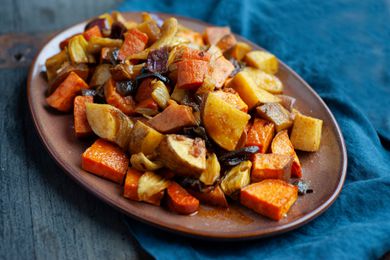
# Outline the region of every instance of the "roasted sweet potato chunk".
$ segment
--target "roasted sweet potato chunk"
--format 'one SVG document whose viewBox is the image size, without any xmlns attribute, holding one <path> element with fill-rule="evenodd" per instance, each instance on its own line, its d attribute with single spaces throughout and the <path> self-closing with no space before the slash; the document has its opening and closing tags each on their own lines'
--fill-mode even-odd
<svg viewBox="0 0 390 260">
<path fill-rule="evenodd" d="M 138 184 L 139 180 L 143 173 L 135 169 L 131 168 L 130 167 L 127 171 L 126 177 L 125 179 L 123 196 L 127 198 L 132 200 L 139 201 L 138 192 Z"/>
<path fill-rule="evenodd" d="M 240 193 L 240 202 L 245 206 L 261 214 L 274 220 L 280 220 L 286 215 L 290 208 L 295 202 L 298 196 L 298 188 L 286 182 L 281 180 L 269 179 L 261 182 L 252 184 L 243 188 Z"/>
<path fill-rule="evenodd" d="M 135 54 L 144 50 L 148 41 L 148 37 L 147 34 L 143 33 L 137 29 L 135 28 L 134 28 L 125 33 L 125 38 L 124 42 L 119 51 L 118 56 L 119 59 L 123 60 L 128 56 Z"/>
<path fill-rule="evenodd" d="M 258 146 L 260 150 L 261 153 L 266 153 L 274 135 L 275 128 L 273 123 L 262 119 L 256 118 L 255 119 L 247 134 L 247 137 L 245 146 Z"/>
<path fill-rule="evenodd" d="M 169 209 L 177 213 L 186 215 L 191 214 L 195 212 L 199 209 L 199 200 L 194 197 L 178 184 L 175 182 L 171 181 L 170 184 L 167 189 L 167 204 Z"/>
<path fill-rule="evenodd" d="M 132 97 L 133 96 L 128 96 L 124 97 L 122 96 L 116 91 L 115 82 L 113 79 L 110 79 L 106 82 L 104 92 L 107 103 L 117 108 L 127 115 L 133 115 L 135 112 L 135 103 Z"/>
<path fill-rule="evenodd" d="M 237 42 L 237 41 L 234 35 L 230 33 L 228 34 L 227 34 L 220 39 L 216 45 L 216 46 L 220 48 L 222 52 L 225 52 L 231 49 Z"/>
<path fill-rule="evenodd" d="M 102 35 L 100 29 L 97 25 L 94 26 L 86 30 L 83 34 L 84 37 L 88 42 L 90 38 L 94 36 L 97 37 L 102 37 Z"/>
<path fill-rule="evenodd" d="M 228 208 L 228 203 L 226 199 L 225 195 L 219 185 L 212 189 L 214 190 L 204 192 L 189 190 L 190 193 L 199 200 L 203 203 L 210 205 L 211 205 L 224 208 Z"/>
<path fill-rule="evenodd" d="M 57 88 L 46 100 L 49 105 L 50 106 L 60 111 L 64 112 L 68 112 L 72 109 L 73 105 L 74 98 L 79 94 L 82 89 L 88 89 L 89 87 L 75 72 L 71 72 L 68 76 Z"/>
<path fill-rule="evenodd" d="M 261 181 L 265 179 L 281 179 L 286 181 L 290 179 L 291 173 L 291 169 L 293 160 L 292 156 L 288 155 L 274 154 L 259 154 L 261 153 L 255 155 L 253 161 L 253 165 L 251 175 L 251 182 L 257 182 Z"/>
<path fill-rule="evenodd" d="M 82 137 L 87 136 L 93 133 L 93 132 L 88 122 L 86 114 L 86 108 L 85 103 L 93 103 L 93 97 L 91 96 L 77 96 L 74 101 L 74 128 L 76 137 Z"/>
<path fill-rule="evenodd" d="M 195 126 L 196 122 L 195 118 L 190 107 L 183 105 L 169 105 L 165 110 L 154 117 L 150 121 L 149 119 L 149 123 L 153 128 L 162 133 L 172 133 L 177 131 L 184 127 L 189 126 Z"/>
<path fill-rule="evenodd" d="M 289 155 L 293 157 L 293 161 L 291 173 L 292 177 L 296 177 L 300 178 L 302 176 L 302 172 L 301 165 L 299 159 L 289 138 L 287 130 L 282 130 L 284 131 L 279 132 L 274 138 L 271 145 L 271 149 L 272 153 L 276 154 L 280 154 Z"/>
<path fill-rule="evenodd" d="M 216 45 L 222 37 L 230 33 L 231 32 L 229 27 L 207 27 L 205 30 L 204 35 L 205 41 L 210 45 Z"/>
<path fill-rule="evenodd" d="M 210 61 L 210 54 L 207 52 L 191 48 L 185 47 L 187 48 L 183 48 L 183 51 L 181 57 L 182 60 L 188 59 L 191 60 L 197 60 Z"/>
<path fill-rule="evenodd" d="M 177 63 L 177 87 L 187 89 L 196 89 L 202 85 L 205 75 L 208 69 L 208 62 L 201 60 L 184 60 Z"/>
<path fill-rule="evenodd" d="M 129 160 L 125 153 L 116 145 L 102 139 L 98 139 L 98 140 L 82 154 L 82 160 L 81 165 L 82 169 L 102 177 L 108 179 L 117 183 L 122 183 L 124 177 L 128 168 Z"/>
</svg>

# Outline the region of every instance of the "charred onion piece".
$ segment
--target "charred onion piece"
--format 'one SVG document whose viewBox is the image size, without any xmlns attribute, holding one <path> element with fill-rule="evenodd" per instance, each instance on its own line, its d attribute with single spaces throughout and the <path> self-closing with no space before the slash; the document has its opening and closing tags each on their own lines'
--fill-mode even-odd
<svg viewBox="0 0 390 260">
<path fill-rule="evenodd" d="M 130 81 L 122 81 L 116 82 L 116 91 L 122 96 L 128 96 L 135 93 L 135 86 L 133 82 L 129 80 Z"/>
<path fill-rule="evenodd" d="M 97 25 L 102 32 L 102 30 L 106 30 L 110 27 L 109 26 L 106 19 L 104 18 L 96 18 L 87 23 L 84 30 L 86 31 L 87 30 Z"/>
<path fill-rule="evenodd" d="M 244 62 L 240 61 L 238 61 L 234 58 L 230 58 L 229 61 L 234 65 L 234 69 L 230 75 L 230 77 L 233 77 L 243 69 L 246 65 Z"/>
<path fill-rule="evenodd" d="M 113 39 L 120 39 L 124 40 L 124 34 L 127 30 L 127 28 L 120 22 L 114 22 L 111 27 L 111 32 L 109 37 Z"/>
<path fill-rule="evenodd" d="M 141 82 L 141 80 L 147 78 L 151 77 L 156 78 L 160 80 L 165 84 L 169 84 L 169 80 L 168 78 L 164 76 L 159 73 L 153 72 L 145 72 L 145 70 L 142 70 L 141 74 L 136 77 L 136 86 L 138 87 Z"/>
<path fill-rule="evenodd" d="M 187 127 L 183 129 L 184 134 L 189 136 L 192 137 L 198 137 L 202 138 L 205 142 L 207 148 L 213 150 L 213 146 L 210 140 L 207 135 L 205 128 L 200 126 L 196 126 L 198 127 Z"/>
<path fill-rule="evenodd" d="M 225 166 L 234 166 L 244 161 L 249 160 L 249 156 L 259 151 L 259 148 L 256 146 L 249 146 L 234 151 L 228 152 L 218 157 L 220 163 Z"/>
<path fill-rule="evenodd" d="M 162 73 L 168 72 L 168 68 L 167 64 L 169 56 L 169 49 L 168 47 L 164 47 L 159 49 L 152 51 L 148 54 L 147 61 L 146 65 L 148 70 L 151 72 Z"/>
</svg>

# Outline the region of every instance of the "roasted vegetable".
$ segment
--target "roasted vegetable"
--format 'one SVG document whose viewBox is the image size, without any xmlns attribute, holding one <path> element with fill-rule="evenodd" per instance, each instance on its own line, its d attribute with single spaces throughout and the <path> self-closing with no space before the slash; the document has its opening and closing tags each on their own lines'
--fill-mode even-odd
<svg viewBox="0 0 390 260">
<path fill-rule="evenodd" d="M 245 146 L 255 146 L 259 147 L 261 153 L 266 153 L 274 135 L 275 129 L 275 125 L 271 122 L 262 119 L 256 118 L 255 119 L 253 123 L 248 132 Z"/>
<path fill-rule="evenodd" d="M 231 56 L 238 61 L 241 61 L 245 56 L 248 52 L 252 50 L 252 47 L 246 43 L 242 42 L 237 42 L 235 46 L 232 49 L 230 53 Z"/>
<path fill-rule="evenodd" d="M 85 103 L 93 103 L 93 97 L 91 96 L 77 96 L 74 101 L 74 107 L 73 111 L 74 113 L 74 128 L 76 137 L 84 137 L 94 133 L 89 125 L 86 115 L 86 108 Z"/>
<path fill-rule="evenodd" d="M 133 65 L 126 63 L 120 63 L 111 68 L 111 74 L 113 79 L 117 81 L 125 81 L 134 80 L 141 72 L 141 71 L 145 64 L 141 64 Z"/>
<path fill-rule="evenodd" d="M 129 80 L 124 80 L 126 81 L 120 81 L 116 82 L 115 89 L 117 93 L 123 97 L 129 96 L 133 94 L 135 89 L 135 85 L 134 85 L 133 81 Z"/>
<path fill-rule="evenodd" d="M 249 65 L 257 68 L 267 73 L 274 74 L 278 72 L 278 61 L 276 57 L 274 55 L 264 51 L 251 51 L 245 55 L 245 62 Z"/>
<path fill-rule="evenodd" d="M 218 42 L 216 45 L 216 46 L 221 49 L 222 52 L 225 52 L 229 50 L 234 46 L 236 45 L 237 41 L 235 37 L 232 33 L 231 33 L 224 35 Z"/>
<path fill-rule="evenodd" d="M 298 188 L 286 182 L 279 180 L 268 179 L 261 182 L 252 184 L 242 189 L 240 193 L 240 200 L 241 204 L 261 214 L 274 220 L 279 220 L 285 217 L 290 208 L 295 202 L 298 196 Z"/>
<path fill-rule="evenodd" d="M 88 122 L 95 134 L 102 138 L 113 142 L 117 144 L 122 148 L 126 148 L 129 142 L 130 133 L 133 126 L 132 121 L 124 114 L 118 109 L 110 105 L 100 104 L 86 103 L 86 111 Z"/>
<path fill-rule="evenodd" d="M 168 71 L 168 67 L 167 64 L 169 56 L 169 51 L 168 47 L 164 47 L 159 49 L 149 52 L 147 59 L 146 65 L 147 69 L 151 72 L 164 73 Z"/>
<path fill-rule="evenodd" d="M 141 152 L 142 153 L 133 154 L 130 159 L 130 162 L 133 168 L 134 168 L 141 171 L 154 171 L 159 169 L 163 167 L 163 164 L 159 161 L 153 161 L 148 158 Z"/>
<path fill-rule="evenodd" d="M 95 37 L 102 37 L 101 31 L 99 27 L 99 26 L 96 25 L 90 28 L 85 31 L 84 31 L 83 35 L 86 40 L 89 41 L 90 38 L 94 36 Z"/>
<path fill-rule="evenodd" d="M 127 115 L 131 115 L 135 114 L 136 110 L 135 102 L 134 101 L 132 96 L 126 96 L 124 97 L 119 94 L 116 89 L 117 89 L 117 84 L 112 79 L 108 79 L 104 86 L 104 92 L 106 100 L 107 103 L 117 108 L 125 114 Z"/>
<path fill-rule="evenodd" d="M 164 163 L 166 167 L 184 176 L 188 176 L 199 177 L 206 168 L 206 150 L 204 141 L 198 138 L 193 139 L 180 135 L 166 135 L 162 142 L 158 145 L 158 151 L 160 160 Z"/>
<path fill-rule="evenodd" d="M 52 82 L 55 78 L 57 75 L 57 70 L 61 68 L 65 62 L 69 61 L 69 58 L 67 49 L 65 49 L 63 50 L 57 54 L 54 55 L 47 59 L 45 63 L 46 70 L 46 74 L 49 82 Z"/>
<path fill-rule="evenodd" d="M 206 130 L 209 136 L 219 145 L 223 148 L 229 151 L 234 150 L 243 132 L 246 125 L 250 118 L 248 114 L 238 110 L 223 100 L 218 97 L 215 93 L 209 93 L 205 102 L 202 115 L 202 120 Z"/>
<path fill-rule="evenodd" d="M 124 197 L 132 200 L 139 201 L 138 192 L 138 186 L 139 180 L 142 175 L 142 172 L 132 168 L 129 168 L 127 171 L 126 177 L 125 179 L 123 195 Z"/>
<path fill-rule="evenodd" d="M 171 182 L 168 187 L 167 190 L 167 204 L 169 209 L 177 213 L 186 215 L 191 214 L 195 212 L 199 209 L 199 200 L 198 200 L 191 195 L 183 188 L 178 184 L 175 182 Z"/>
<path fill-rule="evenodd" d="M 69 75 L 72 72 L 76 73 L 77 75 L 85 81 L 87 80 L 89 73 L 89 69 L 87 65 L 85 64 L 72 64 L 68 62 L 65 62 L 61 67 L 56 70 L 56 74 L 49 82 L 50 85 L 48 89 L 47 94 L 52 94 L 56 89 Z"/>
<path fill-rule="evenodd" d="M 116 48 L 120 48 L 123 42 L 123 41 L 119 39 L 112 39 L 108 38 L 96 37 L 92 36 L 94 37 L 91 37 L 86 48 L 87 52 L 93 54 L 99 53 L 103 47 Z"/>
<path fill-rule="evenodd" d="M 82 154 L 82 158 L 81 165 L 82 169 L 102 177 L 121 184 L 128 168 L 129 161 L 125 153 L 116 145 L 102 139 L 98 139 L 97 141 Z"/>
<path fill-rule="evenodd" d="M 275 154 L 256 154 L 253 159 L 253 166 L 251 174 L 251 182 L 257 182 L 261 181 L 265 179 L 281 179 L 287 181 L 291 178 L 291 169 L 293 161 L 293 157 L 289 155 Z"/>
<path fill-rule="evenodd" d="M 117 21 L 113 23 L 111 27 L 111 32 L 109 37 L 112 39 L 124 39 L 124 33 L 126 33 L 127 29 L 124 25 L 123 23 Z"/>
<path fill-rule="evenodd" d="M 161 81 L 157 80 L 152 83 L 152 86 L 153 90 L 151 94 L 152 99 L 158 104 L 160 108 L 164 109 L 167 107 L 170 96 L 169 91 L 165 84 Z"/>
<path fill-rule="evenodd" d="M 238 165 L 241 162 L 249 160 L 252 156 L 254 154 L 258 152 L 259 148 L 256 146 L 251 146 L 247 147 L 241 148 L 231 152 L 226 153 L 218 157 L 221 164 L 227 167 Z"/>
<path fill-rule="evenodd" d="M 159 206 L 160 204 L 161 198 L 162 200 L 164 190 L 169 186 L 170 182 L 166 180 L 160 176 L 152 172 L 145 172 L 140 178 L 138 184 L 138 196 L 140 200 L 140 201 L 144 201 L 154 205 Z"/>
<path fill-rule="evenodd" d="M 72 62 L 75 63 L 88 63 L 88 56 L 87 49 L 88 43 L 85 38 L 81 35 L 77 35 L 70 39 L 68 46 L 69 55 Z"/>
<path fill-rule="evenodd" d="M 150 119 L 152 117 L 158 114 L 159 113 L 158 108 L 158 104 L 151 98 L 147 98 L 149 99 L 144 100 L 137 104 L 136 109 L 135 107 L 135 112 L 144 116 L 145 117 Z"/>
<path fill-rule="evenodd" d="M 129 146 L 129 150 L 131 154 L 134 154 L 142 152 L 143 154 L 148 155 L 152 153 L 157 148 L 159 144 L 162 140 L 164 136 L 152 128 L 146 125 L 138 120 L 135 124 L 133 129 L 130 135 Z"/>
<path fill-rule="evenodd" d="M 86 31 L 95 26 L 96 26 L 101 30 L 108 30 L 110 26 L 110 25 L 109 21 L 105 18 L 96 18 L 87 23 L 84 30 Z"/>
<path fill-rule="evenodd" d="M 71 72 L 66 78 L 50 96 L 46 98 L 48 105 L 55 109 L 59 111 L 68 112 L 72 109 L 73 105 L 74 98 L 80 93 L 82 89 L 88 89 L 89 87 L 75 72 Z"/>
<path fill-rule="evenodd" d="M 92 76 L 89 84 L 91 87 L 95 87 L 99 86 L 104 85 L 111 76 L 110 69 L 112 66 L 108 64 L 101 64 L 96 67 L 94 72 Z"/>
<path fill-rule="evenodd" d="M 127 57 L 140 52 L 145 49 L 146 45 L 148 41 L 148 36 L 137 29 L 132 29 L 125 33 L 125 38 L 124 42 L 119 51 L 118 55 L 119 59 L 123 60 Z"/>
<path fill-rule="evenodd" d="M 242 188 L 250 184 L 250 174 L 252 163 L 249 161 L 245 161 L 243 162 L 229 170 L 223 179 L 221 183 L 221 187 L 223 191 L 226 195 L 231 195 Z"/>
<path fill-rule="evenodd" d="M 295 149 L 306 151 L 314 152 L 319 150 L 321 138 L 322 127 L 323 121 L 319 119 L 303 115 L 299 113 L 295 114 L 294 124 L 291 133 L 291 141 Z"/>
<path fill-rule="evenodd" d="M 173 133 L 185 127 L 191 126 L 195 126 L 196 122 L 194 117 L 192 113 L 192 109 L 190 107 L 182 105 L 169 105 L 165 110 L 154 117 L 148 122 L 153 128 L 162 133 Z"/>
<path fill-rule="evenodd" d="M 298 195 L 304 195 L 309 193 L 313 193 L 313 189 L 311 189 L 309 183 L 303 180 L 298 180 L 293 183 L 298 189 Z"/>
<path fill-rule="evenodd" d="M 204 78 L 206 73 L 208 69 L 208 62 L 201 60 L 190 60 L 186 59 L 177 63 L 177 87 L 179 88 L 195 90 L 203 84 Z"/>
<path fill-rule="evenodd" d="M 211 205 L 224 208 L 228 208 L 228 203 L 226 199 L 225 195 L 219 185 L 215 186 L 212 190 L 205 191 L 201 191 L 191 190 L 193 189 L 188 190 L 191 194 L 203 203 L 210 205 Z"/>
<path fill-rule="evenodd" d="M 293 162 L 291 172 L 292 177 L 296 177 L 300 178 L 302 176 L 302 172 L 301 165 L 299 159 L 289 138 L 287 130 L 284 130 L 277 133 L 272 142 L 271 147 L 272 153 L 288 155 L 293 157 Z"/>
<path fill-rule="evenodd" d="M 205 77 L 205 82 L 203 83 L 202 88 L 205 88 L 204 84 L 209 85 L 210 85 L 217 89 L 221 88 L 226 80 L 233 71 L 234 69 L 234 65 L 222 55 L 214 60 L 211 60 L 209 67 L 210 67 Z M 210 89 L 210 86 L 207 86 L 208 89 Z"/>
<path fill-rule="evenodd" d="M 240 96 L 248 106 L 249 110 L 258 105 L 262 103 L 276 102 L 280 102 L 280 99 L 267 91 L 257 86 L 257 85 L 253 80 L 251 76 L 246 71 L 242 71 L 236 74 L 231 83 L 233 88 L 238 92 Z"/>
<path fill-rule="evenodd" d="M 293 122 L 290 118 L 290 114 L 283 106 L 278 103 L 268 103 L 263 105 L 256 108 L 256 111 L 258 115 L 274 123 L 275 124 L 275 128 L 277 132 L 290 128 L 292 126 Z"/>
<path fill-rule="evenodd" d="M 183 128 L 183 133 L 188 136 L 193 138 L 198 137 L 199 137 L 204 140 L 207 148 L 211 150 L 213 150 L 213 146 L 210 140 L 207 135 L 205 128 L 201 126 L 196 126 L 194 127 L 187 127 Z"/>
<path fill-rule="evenodd" d="M 234 90 L 230 89 L 231 90 L 230 92 L 228 88 L 225 88 L 224 91 L 217 91 L 213 93 L 218 96 L 218 97 L 226 102 L 232 106 L 243 112 L 248 112 L 248 107 L 246 104 Z"/>
<path fill-rule="evenodd" d="M 250 67 L 245 67 L 244 70 L 252 79 L 256 85 L 256 86 L 261 88 L 273 94 L 279 94 L 283 92 L 283 85 L 281 81 L 275 76 L 271 74 L 265 72 L 259 69 Z"/>
<path fill-rule="evenodd" d="M 219 42 L 222 37 L 226 35 L 231 33 L 231 32 L 229 27 L 206 27 L 204 34 L 205 41 L 210 45 L 215 45 Z"/>
<path fill-rule="evenodd" d="M 277 95 L 278 99 L 279 97 L 281 101 L 280 104 L 290 112 L 293 112 L 294 107 L 296 100 L 295 98 L 287 95 Z"/>
<path fill-rule="evenodd" d="M 220 175 L 220 172 L 221 168 L 217 157 L 215 153 L 208 153 L 206 156 L 206 168 L 202 173 L 199 179 L 202 182 L 206 185 L 213 185 Z"/>
<path fill-rule="evenodd" d="M 137 25 L 137 29 L 146 34 L 147 34 L 148 38 L 148 43 L 151 44 L 152 44 L 157 41 L 160 36 L 160 29 L 155 20 L 151 19 L 148 20 L 143 22 Z"/>
</svg>

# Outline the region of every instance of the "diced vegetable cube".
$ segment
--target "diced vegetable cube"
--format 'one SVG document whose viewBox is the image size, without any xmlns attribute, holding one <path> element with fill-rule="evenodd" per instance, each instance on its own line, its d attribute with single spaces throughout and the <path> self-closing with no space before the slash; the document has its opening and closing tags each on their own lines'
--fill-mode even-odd
<svg viewBox="0 0 390 260">
<path fill-rule="evenodd" d="M 294 108 L 294 107 L 296 100 L 295 98 L 287 95 L 277 95 L 281 100 L 280 104 L 290 112 L 293 112 Z"/>
<path fill-rule="evenodd" d="M 231 195 L 247 185 L 249 185 L 250 181 L 250 175 L 252 163 L 249 161 L 244 161 L 239 164 L 228 171 L 228 172 L 223 179 L 221 183 L 221 187 L 223 191 L 226 195 Z"/>
<path fill-rule="evenodd" d="M 257 114 L 263 118 L 267 119 L 275 124 L 275 128 L 277 132 L 290 128 L 292 126 L 293 122 L 290 117 L 290 113 L 281 105 L 278 103 L 267 103 L 256 108 Z"/>
<path fill-rule="evenodd" d="M 213 93 L 232 106 L 243 112 L 248 112 L 248 107 L 244 101 L 242 100 L 238 94 L 233 92 L 235 90 L 231 91 L 225 91 L 227 90 L 225 87 L 224 91 L 217 91 Z"/>
<path fill-rule="evenodd" d="M 276 102 L 280 102 L 280 99 L 267 91 L 257 86 L 257 85 L 253 80 L 251 76 L 245 71 L 242 71 L 236 74 L 231 83 L 232 87 L 238 92 L 240 96 L 248 106 L 249 110 L 258 105 L 262 103 Z"/>
<path fill-rule="evenodd" d="M 88 63 L 88 56 L 87 49 L 88 43 L 85 38 L 81 35 L 77 35 L 70 39 L 68 46 L 69 55 L 72 62 L 75 63 Z"/>
<path fill-rule="evenodd" d="M 265 72 L 259 69 L 250 67 L 245 67 L 244 70 L 253 80 L 257 86 L 273 94 L 278 94 L 282 93 L 283 89 L 283 85 L 281 81 L 275 76 L 271 74 Z"/>
<path fill-rule="evenodd" d="M 116 90 L 115 82 L 113 79 L 109 79 L 106 83 L 104 88 L 104 92 L 106 100 L 107 103 L 117 108 L 127 115 L 134 115 L 135 111 L 135 103 L 132 97 L 133 96 L 126 96 L 124 97 L 119 94 Z"/>
<path fill-rule="evenodd" d="M 124 42 L 119 51 L 118 56 L 119 59 L 123 60 L 128 56 L 135 54 L 144 50 L 148 41 L 148 35 L 142 32 L 137 29 L 132 29 L 125 33 L 125 38 Z"/>
<path fill-rule="evenodd" d="M 231 33 L 230 28 L 231 27 L 206 27 L 204 34 L 205 41 L 210 45 L 216 45 L 221 38 L 226 35 Z"/>
<path fill-rule="evenodd" d="M 233 48 L 230 53 L 232 57 L 239 61 L 241 61 L 245 56 L 248 52 L 252 50 L 252 47 L 246 43 L 242 42 L 237 42 L 235 46 Z"/>
<path fill-rule="evenodd" d="M 183 60 L 188 59 L 193 60 L 197 60 L 210 61 L 210 59 L 211 55 L 207 52 L 200 50 L 195 49 L 187 47 L 183 47 L 185 48 L 182 48 L 182 54 L 180 58 Z"/>
<path fill-rule="evenodd" d="M 230 33 L 226 35 L 225 35 L 220 39 L 216 45 L 217 47 L 221 49 L 222 52 L 225 52 L 232 48 L 234 46 L 235 46 L 237 41 L 234 35 Z"/>
<path fill-rule="evenodd" d="M 183 214 L 186 215 L 191 214 L 195 212 L 199 209 L 199 200 L 194 197 L 178 184 L 177 183 L 172 181 L 168 187 L 167 190 L 167 204 L 169 209 L 179 214 Z"/>
<path fill-rule="evenodd" d="M 275 129 L 275 125 L 271 122 L 262 119 L 256 118 L 255 119 L 247 134 L 247 137 L 245 146 L 258 146 L 260 150 L 260 153 L 266 153 L 274 135 Z"/>
<path fill-rule="evenodd" d="M 208 62 L 201 60 L 184 60 L 177 63 L 177 87 L 187 89 L 196 89 L 202 85 L 205 75 L 208 69 Z"/>
<path fill-rule="evenodd" d="M 152 44 L 153 43 L 158 40 L 158 39 L 160 35 L 160 29 L 156 23 L 153 19 L 152 19 L 139 24 L 138 23 L 137 29 L 142 32 L 146 34 L 148 37 L 148 42 Z"/>
<path fill-rule="evenodd" d="M 137 170 L 132 168 L 128 168 L 126 176 L 124 185 L 124 189 L 123 196 L 127 198 L 132 200 L 139 201 L 138 192 L 138 186 L 139 180 L 143 173 Z"/>
<path fill-rule="evenodd" d="M 162 140 L 164 136 L 162 134 L 138 120 L 135 124 L 133 129 L 130 135 L 129 148 L 130 153 L 133 154 L 139 153 L 141 152 L 147 155 L 151 154 L 157 148 L 159 144 Z"/>
<path fill-rule="evenodd" d="M 289 155 L 275 154 L 261 154 L 259 153 L 254 156 L 253 161 L 253 165 L 251 175 L 251 182 L 257 182 L 261 181 L 265 179 L 281 179 L 287 181 L 291 178 L 291 169 L 293 161 L 293 157 Z"/>
<path fill-rule="evenodd" d="M 262 70 L 267 73 L 274 74 L 278 72 L 278 61 L 276 57 L 272 54 L 264 51 L 250 51 L 252 52 L 247 53 L 245 57 L 245 61 L 248 65 L 253 66 L 257 68 Z"/>
<path fill-rule="evenodd" d="M 296 113 L 295 116 L 293 128 L 291 134 L 291 141 L 295 149 L 306 151 L 314 152 L 319 150 L 321 138 L 322 129 L 323 121 L 319 119 L 303 115 L 299 113 Z"/>
<path fill-rule="evenodd" d="M 98 37 L 102 37 L 102 35 L 100 29 L 97 25 L 94 26 L 86 30 L 83 34 L 84 37 L 88 42 L 89 40 L 92 36 Z"/>
<path fill-rule="evenodd" d="M 202 116 L 203 120 L 202 120 L 206 130 L 209 135 L 218 145 L 227 150 L 231 151 L 235 149 L 248 121 L 249 121 L 250 117 L 247 113 L 240 111 L 229 104 L 220 98 L 214 93 L 209 93 L 204 104 Z"/>
<path fill-rule="evenodd" d="M 86 108 L 85 103 L 93 103 L 93 97 L 91 96 L 77 96 L 74 101 L 74 125 L 75 133 L 76 137 L 84 137 L 89 135 L 93 133 L 93 132 L 88 122 L 86 114 Z"/>
<path fill-rule="evenodd" d="M 287 130 L 284 130 L 277 133 L 272 142 L 271 147 L 272 153 L 277 154 L 281 154 L 288 155 L 293 157 L 293 161 L 291 173 L 292 177 L 296 177 L 300 178 L 302 176 L 302 172 L 301 165 L 299 159 L 289 138 Z"/>
<path fill-rule="evenodd" d="M 81 165 L 82 169 L 102 177 L 121 184 L 128 168 L 129 159 L 123 151 L 116 145 L 102 139 L 98 139 L 97 141 L 82 154 L 82 160 Z"/>
<path fill-rule="evenodd" d="M 82 89 L 88 89 L 89 87 L 84 81 L 83 79 L 78 76 L 75 72 L 70 72 L 66 78 L 49 97 L 46 98 L 47 103 L 52 107 L 60 111 L 64 112 L 68 112 L 72 109 L 73 105 L 74 98 L 80 93 Z"/>
<path fill-rule="evenodd" d="M 188 106 L 182 105 L 170 105 L 157 115 L 150 120 L 149 119 L 149 123 L 153 128 L 162 133 L 172 133 L 178 131 L 184 127 L 191 126 L 195 126 L 196 122 L 195 118 L 192 112 L 192 108 Z"/>
<path fill-rule="evenodd" d="M 298 196 L 298 188 L 295 186 L 281 180 L 268 179 L 261 182 L 252 184 L 242 189 L 240 195 L 240 202 L 245 206 L 261 214 L 274 220 L 280 220 L 286 215 L 290 208 L 295 202 Z"/>
</svg>

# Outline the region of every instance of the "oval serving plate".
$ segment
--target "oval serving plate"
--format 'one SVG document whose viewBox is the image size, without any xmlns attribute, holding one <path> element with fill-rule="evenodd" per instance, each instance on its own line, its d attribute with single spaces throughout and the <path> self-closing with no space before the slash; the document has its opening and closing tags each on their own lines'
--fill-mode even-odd
<svg viewBox="0 0 390 260">
<path fill-rule="evenodd" d="M 310 181 L 314 192 L 300 197 L 290 210 L 287 217 L 278 222 L 265 218 L 252 211 L 232 202 L 230 209 L 226 210 L 203 206 L 195 216 L 183 216 L 172 213 L 163 208 L 128 200 L 121 196 L 122 190 L 121 186 L 84 171 L 80 167 L 80 156 L 93 141 L 80 141 L 73 135 L 73 114 L 65 114 L 55 113 L 47 108 L 45 98 L 46 82 L 40 74 L 46 59 L 59 51 L 59 42 L 76 33 L 82 32 L 86 22 L 71 27 L 61 32 L 48 41 L 38 54 L 31 67 L 28 80 L 28 102 L 36 128 L 43 142 L 51 155 L 55 160 L 69 175 L 86 189 L 110 205 L 126 214 L 139 220 L 167 230 L 186 235 L 217 240 L 231 240 L 256 238 L 273 235 L 289 231 L 303 225 L 323 213 L 336 199 L 342 188 L 346 174 L 347 162 L 346 150 L 343 138 L 336 121 L 326 105 L 307 83 L 281 61 L 278 75 L 285 86 L 285 93 L 297 98 L 296 106 L 302 113 L 319 118 L 324 121 L 322 138 L 320 150 L 315 153 L 298 153 L 303 167 L 303 179 Z M 201 32 L 208 24 L 196 20 L 175 16 L 183 25 Z M 124 13 L 125 18 L 140 21 L 140 13 Z M 238 36 L 239 40 L 249 43 L 255 49 L 262 48 Z M 159 14 L 163 19 L 175 15 Z"/>
</svg>

